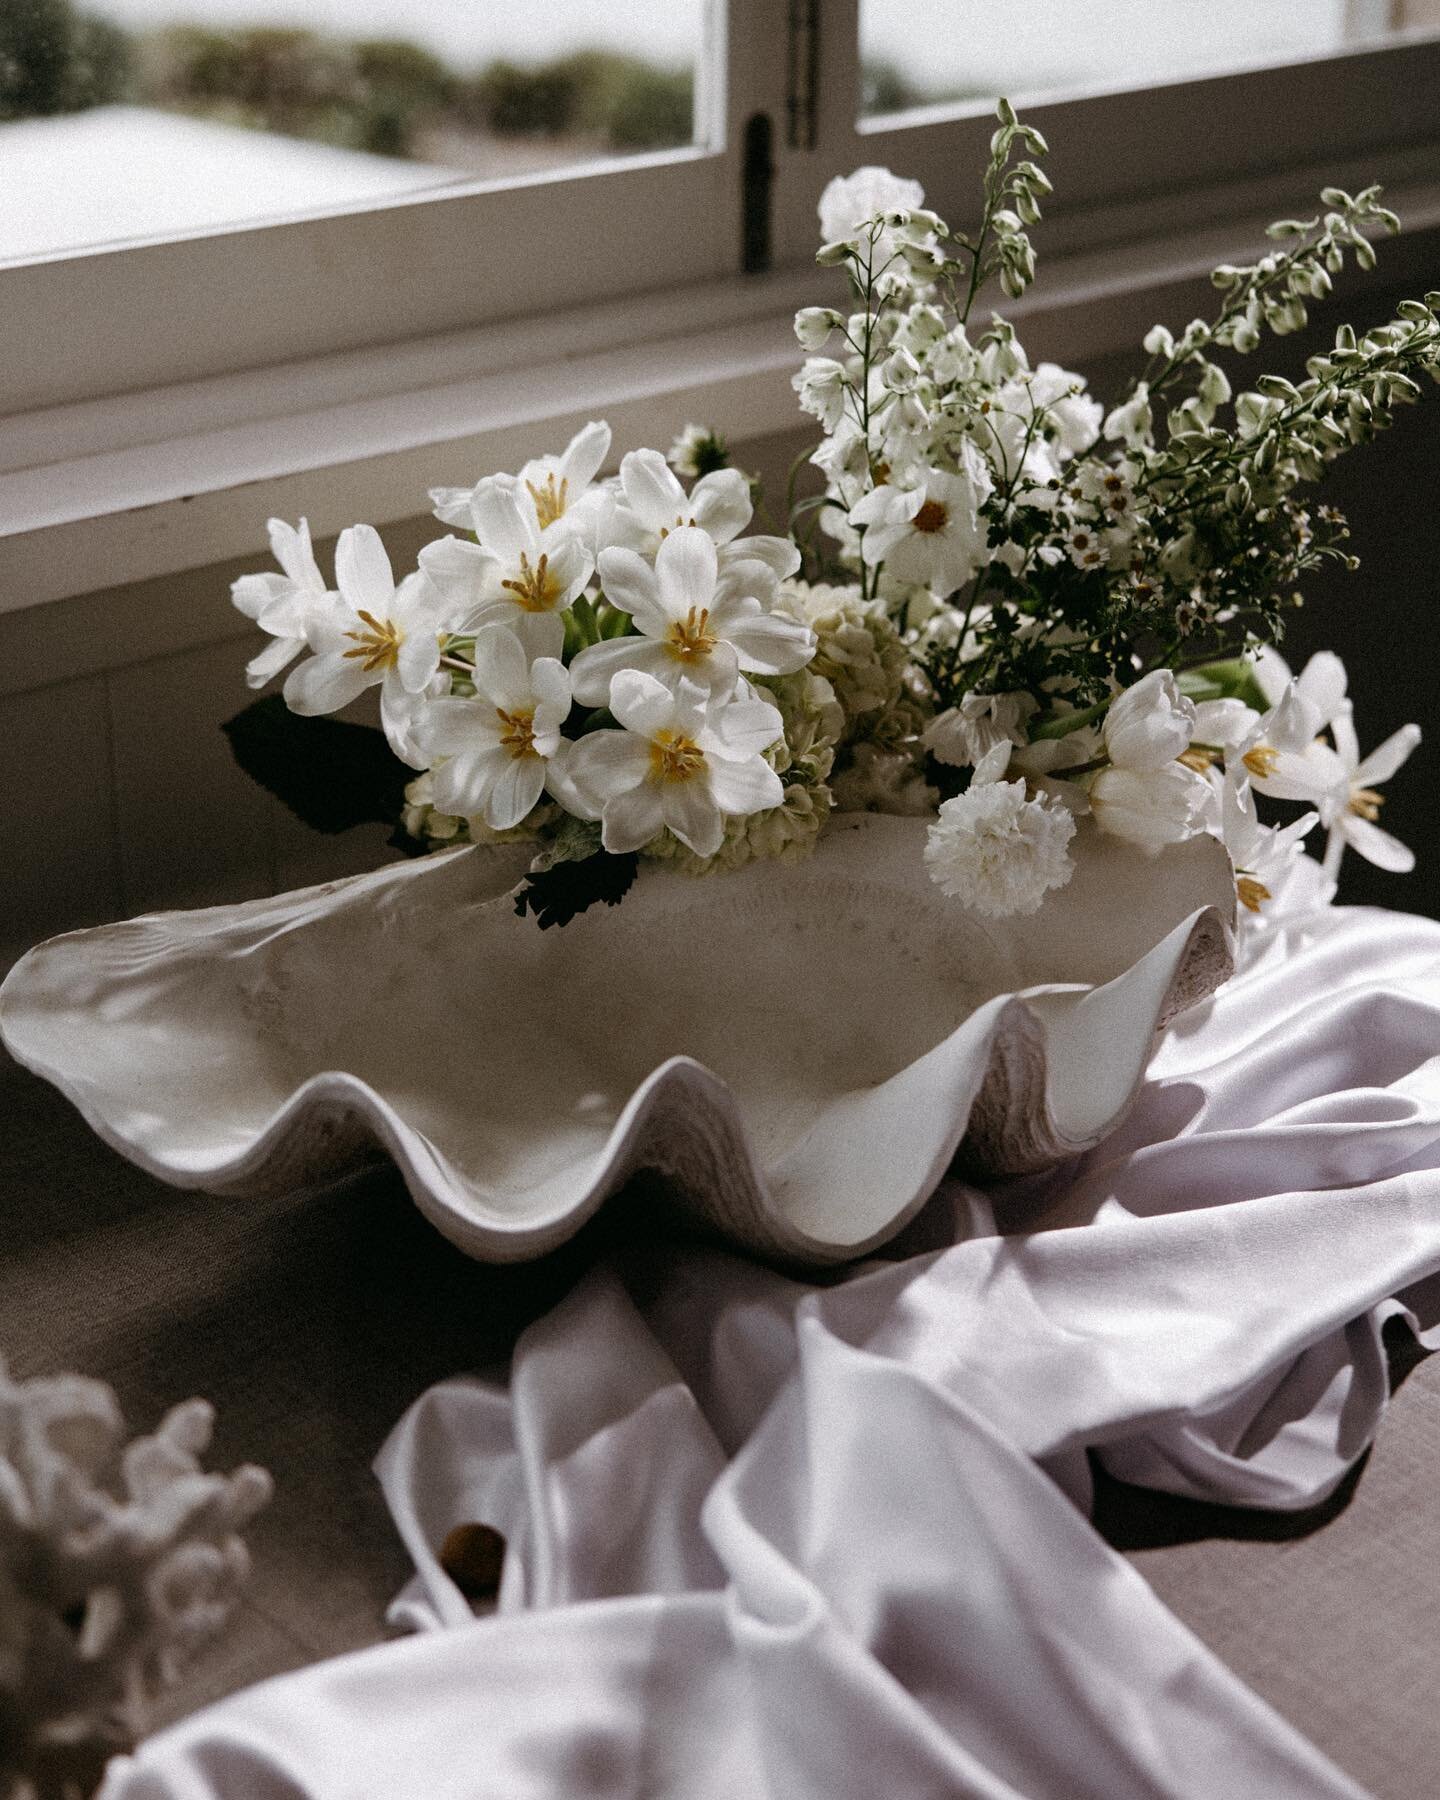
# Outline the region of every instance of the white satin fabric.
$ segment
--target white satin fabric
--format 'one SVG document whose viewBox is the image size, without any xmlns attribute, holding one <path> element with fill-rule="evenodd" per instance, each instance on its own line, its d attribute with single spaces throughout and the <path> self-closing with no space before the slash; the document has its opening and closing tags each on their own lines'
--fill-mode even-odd
<svg viewBox="0 0 1440 1800">
<path fill-rule="evenodd" d="M 889 1257 L 816 1287 L 718 1250 L 659 1243 L 594 1268 L 562 1305 L 523 1334 L 506 1379 L 459 1376 L 420 1397 L 381 1451 L 377 1471 L 418 1571 L 392 1614 L 417 1635 L 263 1684 L 185 1721 L 112 1766 L 101 1800 L 579 1800 L 865 1800 L 972 1795 L 977 1800 L 1146 1800 L 1160 1796 L 1323 1800 L 1362 1792 L 1213 1657 L 1088 1524 L 1089 1452 L 1127 1481 L 1254 1507 L 1301 1508 L 1328 1495 L 1370 1441 L 1387 1402 L 1381 1323 L 1399 1310 L 1422 1335 L 1440 1312 L 1440 925 L 1371 911 L 1338 911 L 1268 940 L 1221 996 L 1172 1028 L 1126 1126 L 1079 1163 L 984 1194 L 951 1181 Z M 470 1519 L 495 1524 L 509 1545 L 496 1616 L 477 1621 L 435 1556 L 449 1527 Z"/>
</svg>

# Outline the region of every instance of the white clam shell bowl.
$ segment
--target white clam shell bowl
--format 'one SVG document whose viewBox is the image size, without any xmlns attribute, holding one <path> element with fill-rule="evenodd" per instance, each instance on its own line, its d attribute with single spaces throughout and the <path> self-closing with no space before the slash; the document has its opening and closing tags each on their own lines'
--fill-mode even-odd
<svg viewBox="0 0 1440 1800">
<path fill-rule="evenodd" d="M 157 914 L 52 939 L 20 960 L 0 990 L 0 1030 L 15 1059 L 61 1088 L 105 1142 L 165 1182 L 237 1196 L 331 1178 L 382 1151 L 392 1157 L 421 1212 L 464 1251 L 487 1262 L 533 1258 L 560 1244 L 631 1178 L 649 1171 L 678 1208 L 762 1254 L 809 1265 L 844 1262 L 894 1236 L 933 1192 L 963 1144 L 967 1169 L 1012 1174 L 1050 1166 L 1097 1143 L 1129 1108 L 1162 1025 L 1231 973 L 1234 880 L 1222 846 L 1203 836 L 1148 857 L 1082 827 L 1074 879 L 1028 918 L 985 920 L 940 893 L 923 869 L 924 820 L 855 815 L 834 820 L 809 861 L 759 864 L 701 881 L 649 865 L 619 908 L 595 907 L 558 931 L 515 915 L 513 893 L 528 854 L 523 847 L 455 850 L 274 898 L 191 912 Z"/>
</svg>

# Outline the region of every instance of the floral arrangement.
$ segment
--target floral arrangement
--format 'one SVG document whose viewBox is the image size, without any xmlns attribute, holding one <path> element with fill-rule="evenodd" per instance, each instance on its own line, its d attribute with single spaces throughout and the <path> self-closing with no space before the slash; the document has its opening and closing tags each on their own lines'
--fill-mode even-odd
<svg viewBox="0 0 1440 1800">
<path fill-rule="evenodd" d="M 1147 334 L 1144 369 L 1108 412 L 1067 369 L 1030 361 L 1008 321 L 974 311 L 991 283 L 1018 297 L 1035 274 L 1030 232 L 1048 192 L 1042 137 L 1001 101 L 976 232 L 951 232 L 914 184 L 872 167 L 830 184 L 821 201 L 821 264 L 846 270 L 852 311 L 812 305 L 797 314 L 799 405 L 819 422 L 822 491 L 792 509 L 790 537 L 751 533 L 752 489 L 715 434 L 690 426 L 668 453 L 634 450 L 603 480 L 610 430 L 591 423 L 561 453 L 432 497 L 438 519 L 461 532 L 436 539 L 398 586 L 377 533 L 359 524 L 339 537 L 333 590 L 317 567 L 305 525 L 270 524 L 281 574 L 243 577 L 233 599 L 275 641 L 249 665 L 252 686 L 288 668 L 284 702 L 302 716 L 332 713 L 375 686 L 389 748 L 410 769 L 403 828 L 419 845 L 524 838 L 536 844 L 531 879 L 516 903 L 548 924 L 625 892 L 642 857 L 697 874 L 809 851 L 834 809 L 931 814 L 925 858 L 940 888 L 986 915 L 1027 914 L 1070 877 L 1077 831 L 1109 832 L 1150 852 L 1200 831 L 1220 836 L 1233 858 L 1244 909 L 1272 914 L 1302 866 L 1309 894 L 1329 890 L 1346 845 L 1388 869 L 1409 868 L 1411 853 L 1378 827 L 1379 787 L 1420 741 L 1413 724 L 1361 759 L 1340 659 L 1323 652 L 1294 676 L 1275 648 L 1306 573 L 1331 560 L 1353 565 L 1339 513 L 1301 501 L 1338 455 L 1371 437 L 1440 370 L 1440 292 L 1361 336 L 1345 325 L 1299 383 L 1268 374 L 1236 393 L 1225 367 L 1305 321 L 1347 261 L 1373 267 L 1372 235 L 1399 228 L 1378 193 L 1324 189 L 1320 214 L 1271 226 L 1272 249 L 1251 266 L 1217 268 L 1215 317 Z M 1256 796 L 1303 806 L 1288 823 L 1260 823 Z M 1301 842 L 1318 822 L 1329 835 L 1318 873 Z"/>
<path fill-rule="evenodd" d="M 222 1627 L 248 1570 L 248 1557 L 239 1534 L 270 1496 L 270 1477 L 251 1465 L 226 1476 L 203 1472 L 198 1459 L 209 1442 L 213 1414 L 206 1403 L 195 1399 L 170 1411 L 154 1435 L 127 1442 L 115 1395 L 102 1383 L 71 1375 L 14 1383 L 0 1362 L 0 1796 L 5 1800 L 55 1800 L 92 1791 L 109 1756 L 130 1746 L 140 1729 L 147 1692 L 174 1677 L 185 1660 Z"/>
</svg>

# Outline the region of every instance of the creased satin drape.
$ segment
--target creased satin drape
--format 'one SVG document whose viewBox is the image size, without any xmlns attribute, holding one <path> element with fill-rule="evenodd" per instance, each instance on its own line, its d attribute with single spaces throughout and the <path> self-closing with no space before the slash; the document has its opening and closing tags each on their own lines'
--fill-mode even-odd
<svg viewBox="0 0 1440 1800">
<path fill-rule="evenodd" d="M 1258 1508 L 1302 1508 L 1329 1494 L 1370 1442 L 1388 1399 L 1381 1324 L 1398 1311 L 1423 1338 L 1440 1319 L 1440 925 L 1371 911 L 1335 911 L 1267 938 L 1221 996 L 1171 1028 L 1132 1117 L 1096 1151 L 1063 1169 L 983 1193 L 951 1181 L 889 1255 L 818 1287 L 691 1242 L 634 1245 L 592 1269 L 565 1301 L 524 1333 L 504 1377 L 458 1375 L 419 1398 L 382 1449 L 376 1468 L 417 1571 L 391 1616 L 419 1634 L 263 1684 L 185 1721 L 112 1766 L 102 1800 L 478 1800 L 642 1796 L 676 1800 L 896 1800 L 903 1796 L 1121 1800 L 1166 1796 L 1324 1800 L 1362 1792 L 1202 1647 L 1088 1523 L 1091 1454 L 1126 1481 Z M 500 1528 L 509 1545 L 495 1616 L 477 1621 L 435 1555 L 451 1525 L 479 1518 Z"/>
</svg>

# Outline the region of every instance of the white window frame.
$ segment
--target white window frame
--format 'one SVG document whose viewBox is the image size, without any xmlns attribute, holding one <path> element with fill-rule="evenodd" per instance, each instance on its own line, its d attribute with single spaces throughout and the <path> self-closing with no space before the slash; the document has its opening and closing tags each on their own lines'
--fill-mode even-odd
<svg viewBox="0 0 1440 1800">
<path fill-rule="evenodd" d="M 266 513 L 307 514 L 318 536 L 362 517 L 384 525 L 419 512 L 425 487 L 516 462 L 594 415 L 610 416 L 619 444 L 659 439 L 687 417 L 703 417 L 742 438 L 798 424 L 785 374 L 797 360 L 788 317 L 828 279 L 814 268 L 815 204 L 827 179 L 868 161 L 919 176 L 933 205 L 959 226 L 971 221 L 993 120 L 972 110 L 934 109 L 887 120 L 859 121 L 858 0 L 712 0 L 712 46 L 697 84 L 698 148 L 506 184 L 466 184 L 329 215 L 0 268 L 0 612 L 259 550 Z M 1431 36 L 1270 69 L 1025 106 L 1050 141 L 1055 195 L 1039 240 L 1047 275 L 1029 309 L 1050 319 L 1049 355 L 1119 348 L 1060 320 L 1102 294 L 1106 327 L 1131 332 L 1136 303 L 1153 318 L 1165 282 L 1180 293 L 1209 262 L 1247 251 L 1263 214 L 1300 211 L 1322 182 L 1408 187 L 1426 231 L 1407 250 L 1421 286 L 1436 285 L 1435 229 L 1440 227 L 1440 39 Z M 772 120 L 771 274 L 741 274 L 745 125 L 758 113 Z M 808 73 L 803 25 L 813 14 L 820 26 L 813 84 L 791 79 Z"/>
</svg>

